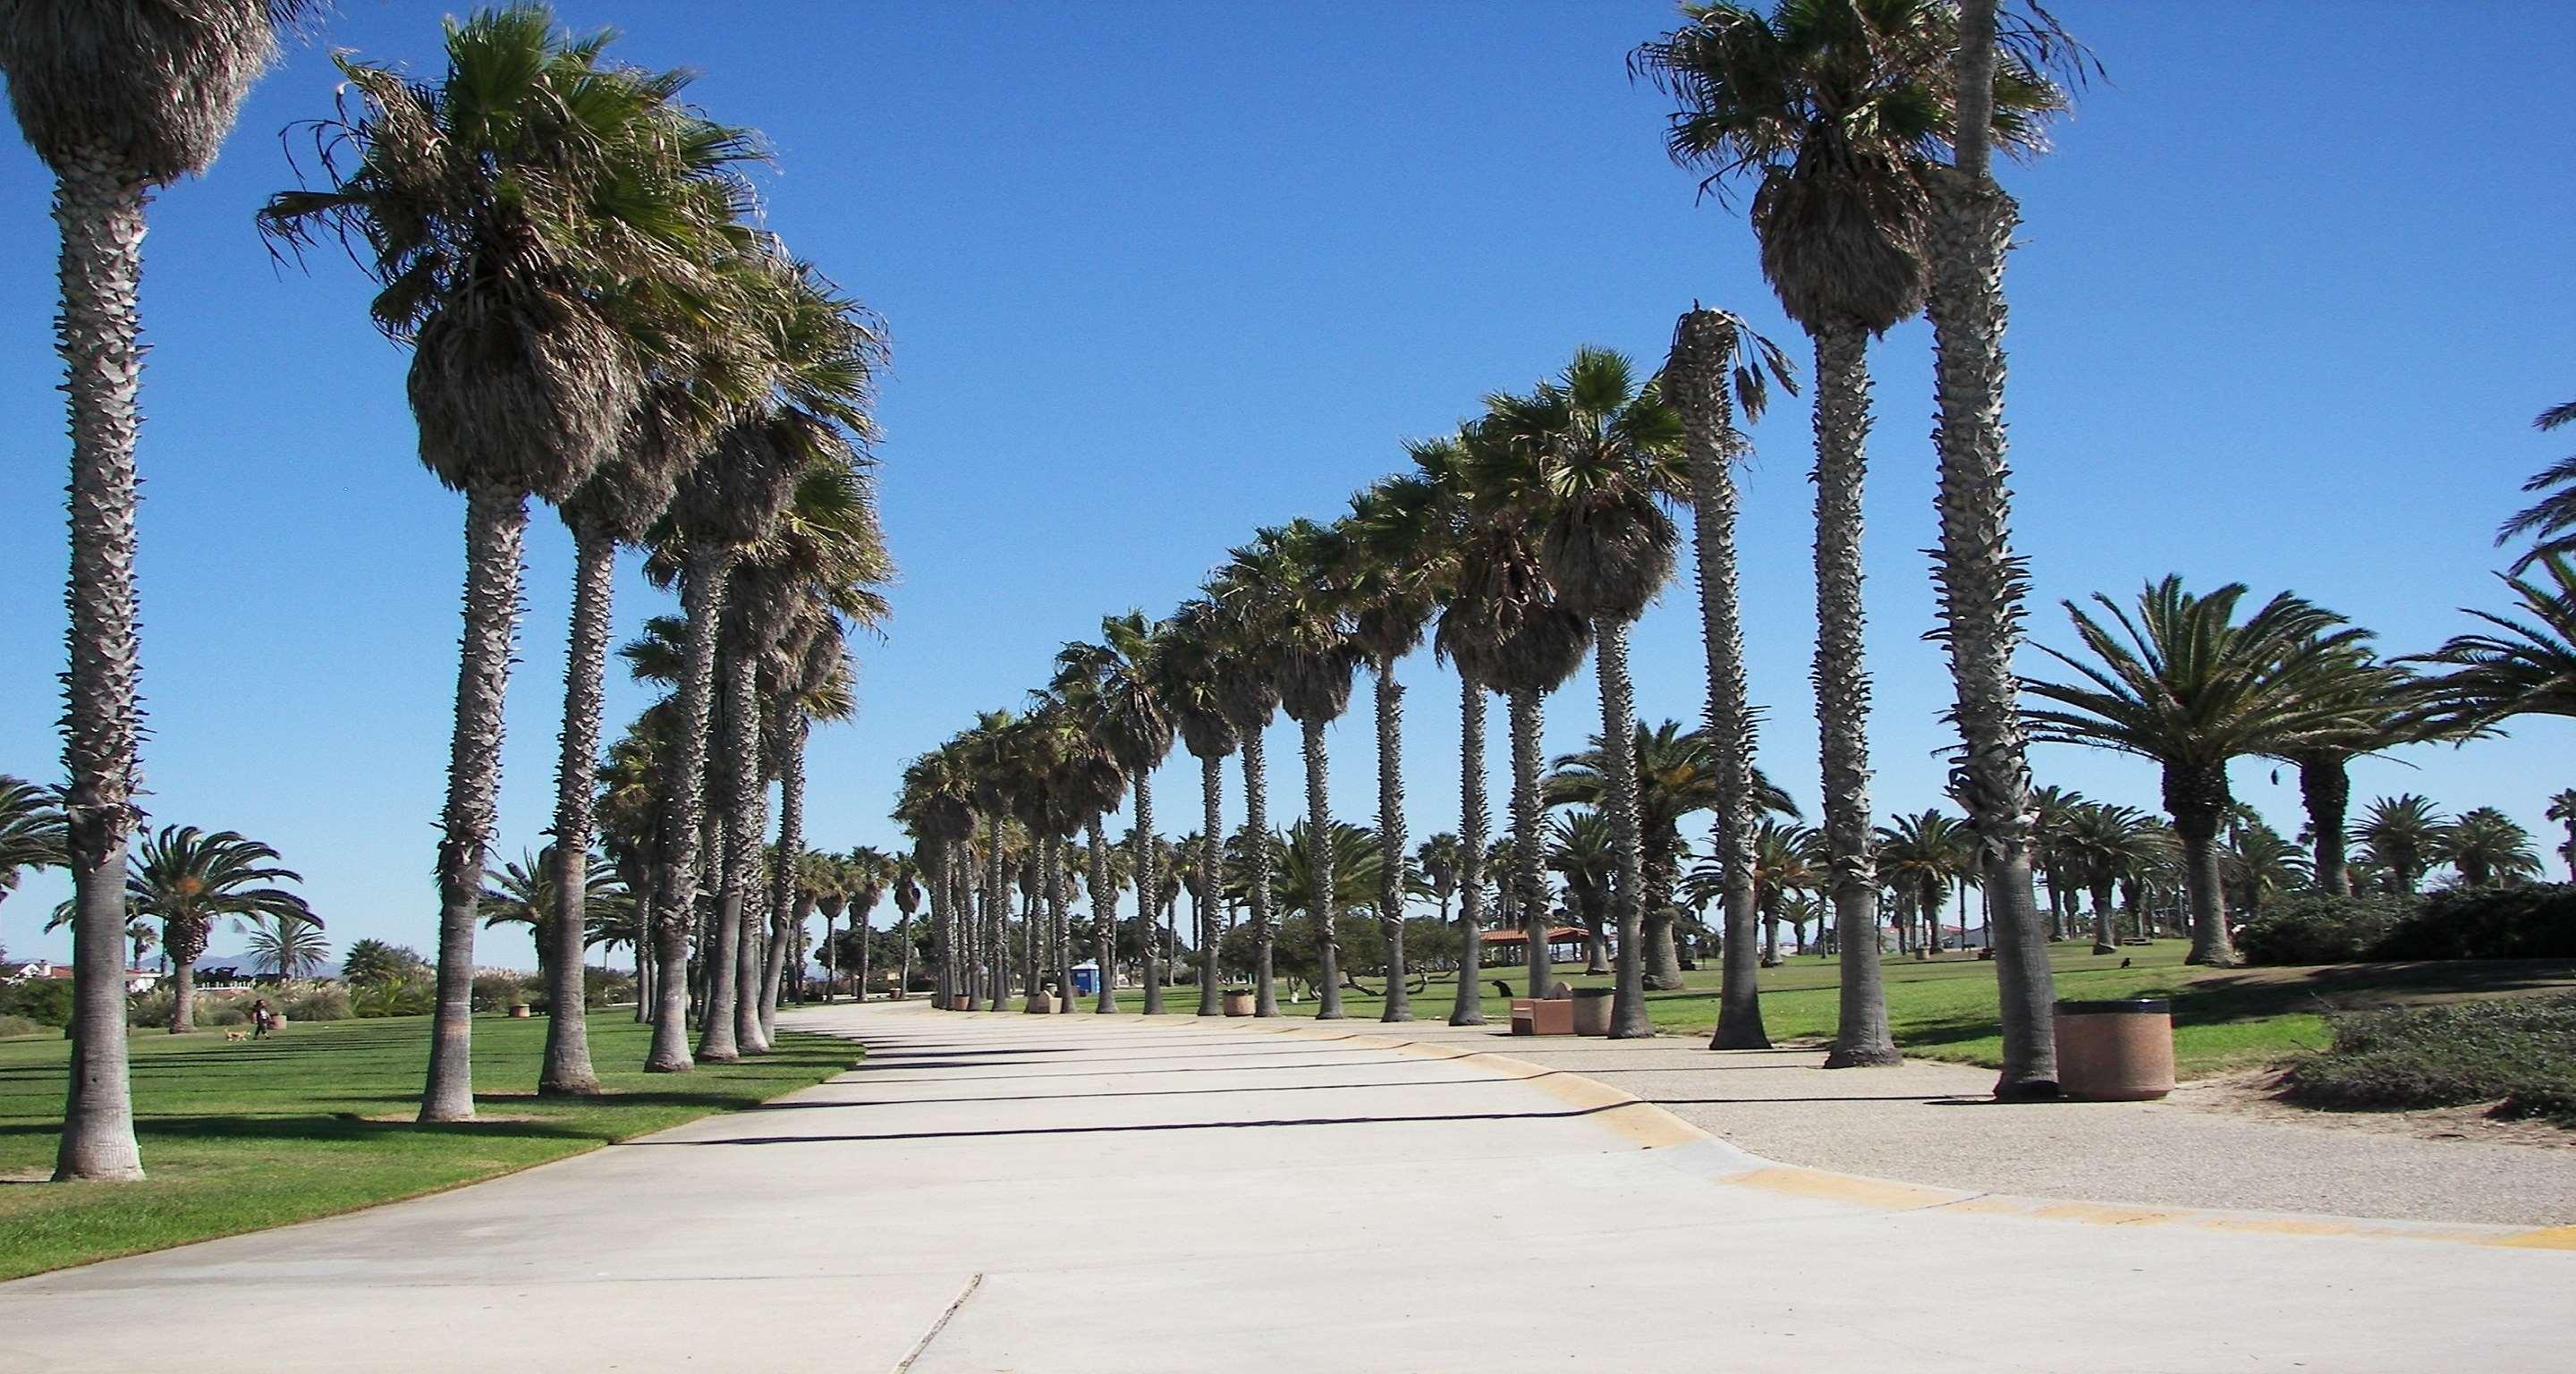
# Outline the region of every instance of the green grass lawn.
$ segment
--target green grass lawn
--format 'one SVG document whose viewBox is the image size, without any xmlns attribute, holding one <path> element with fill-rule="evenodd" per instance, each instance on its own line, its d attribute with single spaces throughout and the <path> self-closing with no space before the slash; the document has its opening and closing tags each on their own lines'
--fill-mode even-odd
<svg viewBox="0 0 2576 1374">
<path fill-rule="evenodd" d="M 132 1184 L 49 1184 L 64 1094 L 67 1043 L 52 1037 L 0 1041 L 0 1180 L 0 1270 L 0 1279 L 317 1217 L 485 1179 L 725 1110 L 746 1107 L 848 1070 L 860 1055 L 856 1045 L 829 1037 L 787 1034 L 771 1056 L 669 1076 L 641 1073 L 649 1029 L 617 1010 L 593 1015 L 588 1035 L 608 1093 L 593 1099 L 541 1100 L 534 1096 L 546 1022 L 478 1016 L 473 1039 L 479 1122 L 425 1127 L 411 1123 L 426 1066 L 427 1017 L 296 1024 L 275 1040 L 241 1043 L 210 1033 L 178 1037 L 139 1031 L 132 1040 L 133 1087 L 147 1180 Z"/>
<path fill-rule="evenodd" d="M 2086 941 L 2053 946 L 2057 994 L 2069 1000 L 2163 995 L 2173 1002 L 2178 1073 L 2187 1078 L 2269 1063 L 2328 1044 L 2323 1013 L 2330 1008 L 2576 987 L 2576 963 L 2561 961 L 2463 961 L 2450 963 L 2210 970 L 2183 966 L 2188 941 L 2167 940 L 2096 957 Z M 1892 1034 L 1908 1055 L 1996 1066 L 2001 1054 L 1993 964 L 1950 954 L 1927 962 L 1889 956 L 1883 964 Z M 1764 1025 L 1775 1041 L 1827 1040 L 1834 1030 L 1838 994 L 1836 961 L 1803 954 L 1761 973 Z M 1707 1037 L 1717 1013 L 1717 969 L 1708 965 L 1685 974 L 1687 988 L 1648 994 L 1649 1015 L 1661 1033 Z M 1455 994 L 1452 976 L 1442 973 L 1413 998 L 1416 1017 L 1445 1019 Z M 1486 1016 L 1499 1023 L 1507 1017 L 1509 999 L 1492 995 L 1491 980 L 1526 986 L 1523 969 L 1484 969 Z M 1345 989 L 1345 1010 L 1354 1019 L 1376 1019 L 1384 1000 Z M 1576 987 L 1609 985 L 1608 977 L 1582 975 L 1580 964 L 1558 967 L 1558 977 Z M 1185 1013 L 1196 1009 L 1196 988 L 1181 988 L 1166 1005 Z M 1281 1004 L 1286 1016 L 1312 1016 L 1314 1003 Z M 1141 991 L 1121 992 L 1122 1007 L 1141 1010 Z"/>
</svg>

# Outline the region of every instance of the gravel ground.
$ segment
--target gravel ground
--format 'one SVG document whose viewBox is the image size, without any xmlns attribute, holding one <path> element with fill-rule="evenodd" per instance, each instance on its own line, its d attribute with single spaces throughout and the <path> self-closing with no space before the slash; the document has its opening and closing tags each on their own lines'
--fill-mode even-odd
<svg viewBox="0 0 2576 1374">
<path fill-rule="evenodd" d="M 2109 1203 L 2322 1213 L 2386 1219 L 2544 1225 L 2576 1224 L 2576 1146 L 2418 1138 L 2339 1122 L 2350 1118 L 2209 1110 L 2177 1102 L 1997 1104 L 1988 1099 L 1993 1071 L 1924 1060 L 1889 1069 L 1825 1071 L 1822 1050 L 1711 1051 L 1678 1036 L 1626 1041 L 1504 1036 L 1494 1027 L 1451 1028 L 1437 1021 L 1394 1026 L 1354 1021 L 1330 1028 L 1502 1054 L 1613 1084 L 1749 1151 L 1782 1163 L 1960 1189 Z"/>
</svg>

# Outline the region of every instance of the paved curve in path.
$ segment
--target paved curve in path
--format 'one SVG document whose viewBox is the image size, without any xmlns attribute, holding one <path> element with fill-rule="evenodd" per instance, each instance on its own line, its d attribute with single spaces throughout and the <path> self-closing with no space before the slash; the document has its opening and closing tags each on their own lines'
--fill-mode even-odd
<svg viewBox="0 0 2576 1374">
<path fill-rule="evenodd" d="M 795 1013 L 790 1023 L 862 1037 L 872 1049 L 863 1069 L 777 1102 L 463 1190 L 368 1212 L 0 1285 L 0 1369 L 69 1374 L 183 1363 L 193 1371 L 544 1369 L 1066 1373 L 1298 1369 L 1347 1371 L 1668 1370 L 2371 1370 L 2564 1368 L 2576 1328 L 2576 1253 L 2407 1235 L 2297 1234 L 2314 1220 L 2210 1224 L 2076 1207 L 2073 1221 L 1775 1169 L 1586 1079 L 1370 1039 L 1364 1027 L 933 1013 L 917 1004 Z"/>
</svg>

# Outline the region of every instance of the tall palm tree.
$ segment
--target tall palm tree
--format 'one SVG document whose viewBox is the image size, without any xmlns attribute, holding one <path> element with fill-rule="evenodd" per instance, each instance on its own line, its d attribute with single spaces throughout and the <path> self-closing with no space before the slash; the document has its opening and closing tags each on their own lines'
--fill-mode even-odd
<svg viewBox="0 0 2576 1374">
<path fill-rule="evenodd" d="M 16 889 L 23 870 L 62 867 L 67 863 L 66 828 L 58 790 L 33 784 L 11 775 L 0 774 L 0 902 Z"/>
<path fill-rule="evenodd" d="M 1926 933 L 1910 940 L 1918 954 L 1938 952 L 1938 914 L 1950 886 L 1976 866 L 1979 854 L 1967 823 L 1934 808 L 1895 818 L 1892 825 L 1878 829 L 1878 855 L 1882 870 L 1909 900 L 1914 913 L 1924 922 Z M 1838 924 L 1843 959 L 1872 957 L 1877 948 L 1875 916 L 1861 926 L 1845 929 Z"/>
<path fill-rule="evenodd" d="M 1610 786 L 1605 800 L 1619 859 L 1612 892 L 1613 916 L 1621 932 L 1611 1033 L 1615 1039 L 1653 1034 L 1644 1005 L 1644 876 L 1633 757 L 1634 701 L 1628 663 L 1628 631 L 1673 575 L 1679 535 L 1661 501 L 1686 491 L 1680 416 L 1662 398 L 1656 381 L 1639 379 L 1626 356 L 1586 347 L 1556 376 L 1526 395 L 1500 394 L 1488 399 L 1488 421 L 1496 439 L 1535 458 L 1538 480 L 1529 490 L 1545 496 L 1531 513 L 1543 566 L 1564 607 L 1591 622 L 1603 709 L 1602 744 Z"/>
<path fill-rule="evenodd" d="M 2365 632 L 2340 625 L 2340 618 L 2286 592 L 2276 596 L 2240 623 L 2233 614 L 2248 589 L 2232 583 L 2204 597 L 2188 593 L 2175 575 L 2142 590 L 2135 618 L 2104 595 L 2093 598 L 2119 629 L 2116 636 L 2071 601 L 2064 603 L 2091 663 L 2050 648 L 2044 651 L 2081 677 L 2081 683 L 2030 682 L 2028 691 L 2063 708 L 2028 712 L 2043 742 L 2083 744 L 2146 757 L 2161 765 L 2163 801 L 2183 847 L 2185 886 L 2194 929 L 2190 963 L 2229 966 L 2237 961 L 2226 920 L 2215 842 L 2220 821 L 2232 801 L 2226 765 L 2240 755 L 2274 753 L 2315 730 L 2336 724 L 2345 706 L 2341 697 L 2318 686 L 2325 666 Z"/>
<path fill-rule="evenodd" d="M 893 999 L 898 1001 L 907 1000 L 913 951 L 912 923 L 923 904 L 925 875 L 917 858 L 912 854 L 895 855 L 891 876 L 891 892 L 898 911 L 897 947 L 898 963 Z"/>
<path fill-rule="evenodd" d="M 1192 601 L 1179 608 L 1158 637 L 1152 658 L 1153 686 L 1187 750 L 1200 763 L 1202 808 L 1201 851 L 1192 860 L 1195 883 L 1193 906 L 1197 918 L 1199 1017 L 1221 1015 L 1218 980 L 1220 890 L 1223 884 L 1222 864 L 1205 851 L 1221 843 L 1222 763 L 1237 747 L 1241 737 L 1227 709 L 1229 698 L 1222 673 L 1222 612 L 1210 601 Z"/>
<path fill-rule="evenodd" d="M 203 832 L 194 827 L 166 826 L 142 839 L 127 879 L 126 900 L 135 914 L 162 922 L 162 943 L 174 966 L 171 1034 L 193 1031 L 193 972 L 217 920 L 269 917 L 309 920 L 320 925 L 303 897 L 276 884 L 303 882 L 299 874 L 280 866 L 277 850 L 232 831 Z"/>
<path fill-rule="evenodd" d="M 1435 630 L 1435 645 L 1477 689 L 1502 692 L 1507 698 L 1512 770 L 1512 837 L 1504 900 L 1529 935 L 1527 982 L 1532 997 L 1546 996 L 1552 979 L 1546 952 L 1546 911 L 1540 738 L 1544 721 L 1544 698 L 1577 672 L 1591 643 L 1592 623 L 1563 604 L 1538 557 L 1539 533 L 1528 517 L 1538 506 L 1542 472 L 1526 447 L 1513 445 L 1495 428 L 1481 421 L 1463 428 L 1454 441 L 1415 445 L 1411 455 L 1426 477 L 1439 484 L 1456 507 L 1456 564 L 1453 587 Z M 1462 768 L 1482 769 L 1482 702 L 1478 695 L 1462 716 L 1475 730 L 1462 743 Z M 1473 844 L 1482 797 L 1481 781 L 1465 790 L 1471 819 L 1461 836 Z M 1479 943 L 1471 938 L 1463 946 L 1473 954 Z"/>
<path fill-rule="evenodd" d="M 274 195 L 260 214 L 264 231 L 296 246 L 333 232 L 382 287 L 371 308 L 380 330 L 413 347 L 408 387 L 424 464 L 467 499 L 465 628 L 438 867 L 441 900 L 438 1000 L 421 1116 L 425 1122 L 472 1119 L 470 1044 L 474 914 L 496 808 L 503 704 L 518 615 L 527 499 L 568 500 L 627 431 L 641 385 L 640 357 L 620 322 L 627 280 L 696 281 L 708 242 L 703 196 L 676 155 L 683 77 L 606 66 L 606 33 L 576 39 L 555 29 L 550 12 L 528 6 L 482 12 L 447 30 L 445 77 L 432 85 L 344 54 L 334 59 L 359 100 L 344 114 L 317 124 L 317 138 L 356 156 L 323 161 L 335 184 Z"/>
<path fill-rule="evenodd" d="M 667 697 L 642 711 L 619 742 L 610 746 L 596 772 L 600 795 L 595 811 L 602 845 L 631 899 L 637 991 L 636 1021 L 651 1021 L 658 999 L 653 980 L 655 969 L 652 947 L 656 918 L 652 905 L 658 885 L 655 875 L 663 859 L 658 841 L 673 712 Z"/>
<path fill-rule="evenodd" d="M 1085 716 L 1096 741 L 1132 785 L 1134 794 L 1133 866 L 1141 913 L 1151 924 L 1152 895 L 1159 892 L 1150 776 L 1169 754 L 1177 726 L 1158 689 L 1156 656 L 1163 627 L 1133 610 L 1122 616 L 1103 617 L 1098 643 L 1067 643 L 1057 657 L 1056 691 L 1080 694 L 1089 705 Z M 1151 939 L 1144 950 L 1145 1015 L 1161 1014 L 1163 982 Z"/>
<path fill-rule="evenodd" d="M 2312 881 L 2312 864 L 2305 850 L 2256 817 L 2236 817 L 2227 825 L 2219 856 L 2223 886 L 2239 896 L 2239 904 L 2248 918 L 2259 915 L 2265 897 L 2281 891 L 2306 886 Z"/>
<path fill-rule="evenodd" d="M 2118 938 L 2112 903 L 2113 887 L 2124 881 L 2140 881 L 2163 859 L 2166 840 L 2151 818 L 2131 807 L 2089 801 L 2080 807 L 2065 838 L 2067 848 L 2089 891 L 2095 917 L 2094 954 L 2116 953 Z"/>
<path fill-rule="evenodd" d="M 2430 800 L 2418 794 L 2406 793 L 2395 796 L 2375 798 L 2353 830 L 2353 838 L 2361 841 L 2371 862 L 2383 871 L 2391 894 L 2411 897 L 2417 892 L 2424 870 L 2435 860 L 2450 820 L 2439 813 Z"/>
<path fill-rule="evenodd" d="M 1345 533 L 1302 518 L 1258 532 L 1253 542 L 1234 551 L 1223 573 L 1220 597 L 1239 618 L 1243 633 L 1261 635 L 1274 659 L 1281 705 L 1300 728 L 1309 826 L 1321 829 L 1331 824 L 1325 728 L 1346 710 L 1361 652 L 1350 634 L 1350 596 L 1337 573 L 1344 560 Z M 1329 889 L 1335 875 L 1328 865 L 1315 875 L 1325 888 L 1312 912 L 1320 966 L 1318 1020 L 1343 1017 L 1337 947 L 1337 920 L 1343 905 Z"/>
<path fill-rule="evenodd" d="M 1547 864 L 1563 878 L 1568 906 L 1586 926 L 1587 976 L 1613 972 L 1607 959 L 1609 917 L 1618 859 L 1616 840 L 1608 816 L 1594 807 L 1578 807 L 1552 820 Z"/>
<path fill-rule="evenodd" d="M 2527 832 L 2498 809 L 2483 806 L 2463 813 L 2441 833 L 2433 852 L 2457 871 L 2461 886 L 2473 888 L 2517 884 L 2538 877 L 2541 867 Z"/>
<path fill-rule="evenodd" d="M 1377 749 L 1379 844 L 1400 862 L 1381 864 L 1376 900 L 1381 937 L 1386 949 L 1386 990 L 1381 1020 L 1396 1022 L 1412 1020 L 1406 955 L 1402 858 L 1406 844 L 1402 766 L 1402 686 L 1395 678 L 1395 664 L 1420 645 L 1453 570 L 1451 542 L 1434 536 L 1436 493 L 1417 477 L 1406 475 L 1382 479 L 1352 498 L 1343 575 L 1352 602 L 1351 637 L 1371 668 Z"/>
<path fill-rule="evenodd" d="M 1459 890 L 1460 842 L 1456 833 L 1440 832 L 1426 839 L 1415 851 L 1415 861 L 1440 909 L 1442 923 L 1450 919 L 1452 903 Z"/>
<path fill-rule="evenodd" d="M 562 904 L 557 879 L 563 867 L 555 862 L 551 847 L 488 871 L 477 907 L 485 930 L 513 924 L 527 927 L 542 974 L 551 974 L 554 960 L 562 957 L 564 942 L 558 940 Z M 582 916 L 577 922 L 582 938 L 573 944 L 573 959 L 577 967 L 585 957 L 593 921 L 625 904 L 626 895 L 615 876 L 605 866 L 586 868 Z M 582 992 L 575 992 L 572 1001 L 555 1005 L 582 1006 Z M 549 992 L 560 983 L 549 976 Z"/>
<path fill-rule="evenodd" d="M 2495 614 L 2464 607 L 2467 612 L 2494 629 L 2455 637 L 2417 661 L 2448 668 L 2429 688 L 2448 713 L 2446 724 L 2483 725 L 2520 715 L 2576 716 L 2576 564 L 2565 554 L 2547 553 L 2538 558 L 2547 580 L 2498 574 L 2520 602 L 2514 613 Z"/>
<path fill-rule="evenodd" d="M 1281 702 L 1280 647 L 1268 624 L 1250 614 L 1263 574 L 1249 560 L 1264 551 L 1249 546 L 1203 586 L 1218 703 L 1239 740 L 1245 792 L 1246 827 L 1257 837 L 1270 834 L 1264 733 Z M 1265 842 L 1251 846 L 1251 883 L 1247 894 L 1252 926 L 1255 1016 L 1274 1017 L 1278 1014 L 1272 973 L 1273 942 L 1270 850 Z"/>
<path fill-rule="evenodd" d="M 279 30 L 318 8 L 307 0 L 234 0 L 181 6 L 148 0 L 20 0 L 0 11 L 0 64 L 23 136 L 56 176 L 54 215 L 61 237 L 57 349 L 64 362 L 71 435 L 69 666 L 64 676 L 67 848 L 75 892 L 73 1049 L 57 1180 L 129 1180 L 142 1177 L 128 1085 L 122 970 L 127 848 L 141 813 L 134 803 L 142 719 L 137 693 L 139 619 L 135 586 L 141 248 L 150 193 L 210 165 L 233 125 L 246 92 L 276 57 Z"/>
<path fill-rule="evenodd" d="M 839 861 L 847 879 L 848 909 L 853 931 L 858 933 L 859 961 L 855 999 L 864 1002 L 871 971 L 870 963 L 873 941 L 872 914 L 897 875 L 897 861 L 894 856 L 872 846 L 857 846 Z"/>
<path fill-rule="evenodd" d="M 963 745 L 955 739 L 914 759 L 904 771 L 894 817 L 915 839 L 915 861 L 923 871 L 938 958 L 934 989 L 938 1007 L 945 1011 L 966 986 L 966 926 L 970 905 L 961 899 L 966 889 L 969 865 L 962 852 L 973 831 L 972 791 Z"/>
<path fill-rule="evenodd" d="M 1722 889 L 1720 1013 L 1711 1048 L 1761 1048 L 1769 1043 L 1761 1022 L 1754 944 L 1757 911 L 1752 881 L 1756 715 L 1749 698 L 1737 587 L 1736 494 L 1732 466 L 1751 449 L 1735 420 L 1757 421 L 1766 408 L 1771 381 L 1796 394 L 1794 375 L 1785 353 L 1734 314 L 1695 307 L 1679 319 L 1662 378 L 1665 395 L 1681 414 L 1694 520 L 1694 552 L 1708 680 L 1706 716 L 1715 774 L 1713 845 L 1726 879 Z M 1876 964 L 1872 961 L 1842 969 L 1844 1010 L 1828 1066 L 1843 1067 L 1894 1062 Z"/>
<path fill-rule="evenodd" d="M 2048 938 L 2052 941 L 2068 940 L 2078 882 L 2078 870 L 2065 843 L 2085 798 L 2073 790 L 2053 785 L 2034 789 L 2031 799 L 2031 845 L 2034 867 L 2049 887 Z"/>
<path fill-rule="evenodd" d="M 2321 662 L 2318 691 L 2341 696 L 2347 706 L 2340 718 L 2308 733 L 2282 756 L 2296 767 L 2312 848 L 2311 872 L 2317 889 L 2337 897 L 2351 893 L 2345 862 L 2350 792 L 2349 760 L 2444 733 L 2470 733 L 2457 727 L 2445 732 L 2425 685 L 2405 666 L 2380 662 L 2358 644 Z"/>
</svg>

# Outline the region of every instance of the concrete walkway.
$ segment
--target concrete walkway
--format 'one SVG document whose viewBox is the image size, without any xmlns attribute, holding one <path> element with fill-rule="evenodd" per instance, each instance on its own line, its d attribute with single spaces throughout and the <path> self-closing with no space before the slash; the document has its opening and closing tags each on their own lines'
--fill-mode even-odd
<svg viewBox="0 0 2576 1374">
<path fill-rule="evenodd" d="M 2576 1257 L 2567 1234 L 2391 1227 L 2027 1206 L 1772 1167 L 1593 1080 L 1445 1048 L 1376 1041 L 1372 1026 L 940 1014 L 916 1004 L 797 1013 L 791 1023 L 864 1037 L 872 1056 L 862 1070 L 774 1103 L 465 1190 L 306 1225 L 0 1285 L 0 1370 L 117 1371 L 180 1359 L 193 1371 L 544 1369 L 786 1371 L 1144 1371 L 1897 1370 L 2559 1369 L 2576 1337 Z"/>
</svg>

